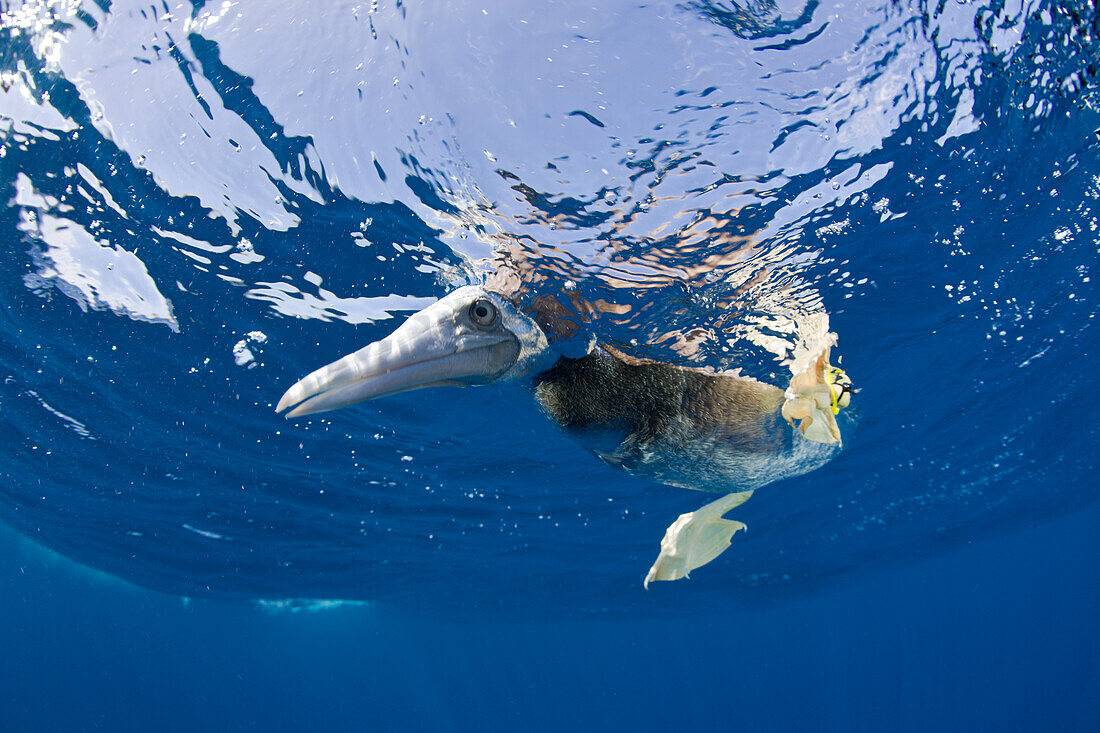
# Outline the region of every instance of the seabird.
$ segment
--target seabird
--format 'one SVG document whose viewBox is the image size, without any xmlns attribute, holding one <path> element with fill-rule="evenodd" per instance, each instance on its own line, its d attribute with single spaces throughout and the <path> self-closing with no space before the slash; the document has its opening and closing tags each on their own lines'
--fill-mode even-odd
<svg viewBox="0 0 1100 733">
<path fill-rule="evenodd" d="M 819 352 L 804 359 L 785 390 L 747 377 L 683 367 L 630 357 L 612 347 L 594 343 L 579 359 L 563 355 L 551 344 L 537 318 L 521 311 L 508 297 L 481 285 L 464 286 L 414 315 L 390 335 L 311 373 L 286 391 L 275 408 L 293 418 L 418 388 L 449 385 L 474 385 L 511 380 L 527 380 L 544 412 L 605 462 L 628 473 L 664 484 L 728 494 L 696 511 L 680 516 L 666 531 L 659 556 L 644 581 L 679 579 L 720 554 L 743 524 L 721 517 L 767 483 L 817 469 L 838 450 L 841 438 L 835 415 L 850 402 L 851 386 L 843 372 L 829 364 L 829 350 L 836 337 L 829 333 Z"/>
</svg>

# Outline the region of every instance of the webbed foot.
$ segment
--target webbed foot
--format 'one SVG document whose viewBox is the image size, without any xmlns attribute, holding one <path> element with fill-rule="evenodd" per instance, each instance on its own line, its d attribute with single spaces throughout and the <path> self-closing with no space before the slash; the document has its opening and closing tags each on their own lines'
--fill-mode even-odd
<svg viewBox="0 0 1100 733">
<path fill-rule="evenodd" d="M 841 443 L 841 436 L 835 416 L 850 404 L 852 390 L 851 381 L 844 371 L 829 363 L 830 350 L 827 346 L 810 367 L 794 376 L 785 394 L 785 401 L 782 407 L 782 415 L 792 427 L 798 420 L 798 429 L 805 439 L 828 445 Z"/>
<path fill-rule="evenodd" d="M 747 528 L 743 523 L 722 518 L 723 514 L 747 501 L 752 496 L 753 490 L 731 494 L 708 504 L 693 512 L 680 515 L 676 521 L 668 528 L 661 542 L 661 549 L 658 557 L 645 578 L 644 588 L 653 580 L 674 580 L 689 576 L 690 572 L 714 559 L 729 547 L 733 534 Z"/>
</svg>

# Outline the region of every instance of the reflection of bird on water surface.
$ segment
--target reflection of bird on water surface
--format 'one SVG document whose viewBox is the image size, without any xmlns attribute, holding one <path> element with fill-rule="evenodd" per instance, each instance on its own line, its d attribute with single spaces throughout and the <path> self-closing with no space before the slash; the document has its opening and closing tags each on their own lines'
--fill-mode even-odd
<svg viewBox="0 0 1100 733">
<path fill-rule="evenodd" d="M 606 462 L 634 475 L 676 486 L 727 493 L 725 497 L 681 517 L 666 531 L 659 556 L 645 580 L 674 580 L 719 555 L 742 524 L 721 516 L 750 497 L 755 489 L 782 478 L 798 475 L 822 465 L 837 449 L 841 439 L 834 415 L 849 403 L 850 391 L 845 375 L 828 364 L 830 336 L 817 353 L 802 359 L 787 391 L 747 377 L 720 374 L 632 358 L 612 348 L 595 345 L 577 359 L 560 355 L 537 322 L 547 314 L 525 314 L 502 294 L 481 286 L 465 286 L 408 319 L 395 333 L 308 375 L 285 393 L 276 409 L 294 417 L 333 409 L 353 403 L 421 387 L 478 384 L 517 379 L 530 379 L 536 399 L 549 416 Z"/>
</svg>

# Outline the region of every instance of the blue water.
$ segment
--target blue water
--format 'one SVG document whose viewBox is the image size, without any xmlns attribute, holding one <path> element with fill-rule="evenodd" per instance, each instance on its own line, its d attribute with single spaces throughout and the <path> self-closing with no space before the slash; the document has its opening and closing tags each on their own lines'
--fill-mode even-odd
<svg viewBox="0 0 1100 733">
<path fill-rule="evenodd" d="M 6 253 L 0 273 L 0 521 L 7 526 L 2 568 L 3 730 L 113 730 L 221 728 L 546 729 L 742 725 L 752 730 L 1096 729 L 1097 725 L 1097 403 L 1091 391 L 1097 343 L 1095 271 L 1100 257 L 1100 15 L 1089 3 L 669 3 L 598 6 L 579 3 L 146 3 L 0 2 L 0 232 Z M 784 382 L 785 366 L 761 341 L 809 311 L 827 311 L 843 365 L 858 388 L 843 452 L 823 469 L 763 488 L 735 514 L 749 526 L 728 552 L 684 581 L 640 587 L 666 525 L 714 496 L 643 482 L 605 466 L 541 415 L 524 384 L 416 391 L 289 423 L 273 411 L 280 394 L 308 371 L 390 333 L 410 313 L 495 271 L 524 282 L 523 299 L 554 298 L 568 327 L 563 350 L 595 338 L 636 355 Z"/>
</svg>

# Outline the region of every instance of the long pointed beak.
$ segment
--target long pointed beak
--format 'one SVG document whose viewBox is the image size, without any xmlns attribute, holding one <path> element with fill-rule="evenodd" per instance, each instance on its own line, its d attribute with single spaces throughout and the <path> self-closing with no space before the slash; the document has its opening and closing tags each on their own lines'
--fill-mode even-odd
<svg viewBox="0 0 1100 733">
<path fill-rule="evenodd" d="M 514 335 L 502 327 L 486 330 L 475 327 L 467 316 L 468 298 L 457 298 L 452 294 L 411 317 L 391 335 L 313 372 L 292 386 L 281 398 L 276 408 L 278 412 L 291 408 L 285 416 L 296 417 L 334 409 L 362 401 L 423 387 L 488 383 L 505 371 L 516 361 L 521 347 Z"/>
</svg>

